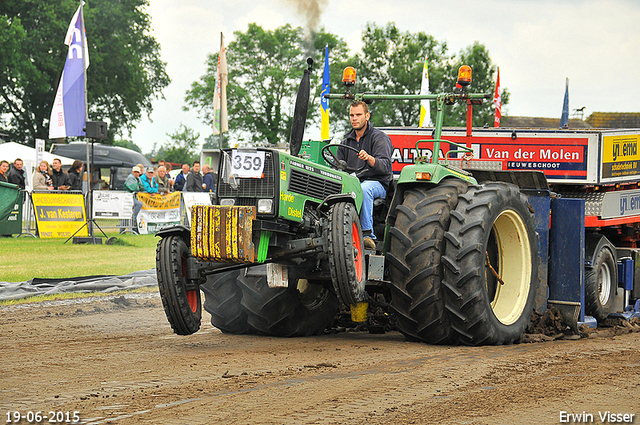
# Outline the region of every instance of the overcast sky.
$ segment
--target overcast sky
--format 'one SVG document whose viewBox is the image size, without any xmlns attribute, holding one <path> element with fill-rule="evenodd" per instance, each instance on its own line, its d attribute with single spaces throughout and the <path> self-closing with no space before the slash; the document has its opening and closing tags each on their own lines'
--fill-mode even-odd
<svg viewBox="0 0 640 425">
<path fill-rule="evenodd" d="M 151 119 L 143 118 L 130 138 L 146 153 L 152 150 L 154 141 L 161 145 L 183 123 L 200 133 L 200 143 L 212 130 L 199 120 L 195 111 L 183 112 L 185 91 L 206 72 L 206 54 L 219 51 L 221 31 L 227 44 L 234 39 L 233 31 L 246 32 L 248 24 L 254 22 L 269 31 L 288 23 L 294 26 L 306 26 L 309 18 L 298 11 L 320 10 L 313 23 L 346 40 L 351 50 L 356 52 L 361 46 L 361 31 L 369 21 L 382 26 L 393 21 L 401 31 L 417 32 L 422 31 L 447 44 L 451 53 L 457 53 L 477 40 L 486 46 L 495 65 L 500 67 L 501 86 L 510 91 L 510 103 L 503 109 L 503 115 L 550 117 L 560 118 L 565 87 L 565 78 L 569 78 L 570 114 L 574 109 L 585 107 L 585 118 L 593 112 L 640 112 L 640 0 L 486 0 L 482 1 L 372 0 L 361 2 L 330 0 L 151 0 L 148 12 L 151 17 L 152 34 L 161 45 L 161 54 L 172 82 L 163 92 L 166 99 L 154 101 Z M 319 138 L 319 130 L 313 129 L 305 133 L 305 138 Z M 228 63 L 230 78 L 233 78 L 233 63 Z"/>
</svg>

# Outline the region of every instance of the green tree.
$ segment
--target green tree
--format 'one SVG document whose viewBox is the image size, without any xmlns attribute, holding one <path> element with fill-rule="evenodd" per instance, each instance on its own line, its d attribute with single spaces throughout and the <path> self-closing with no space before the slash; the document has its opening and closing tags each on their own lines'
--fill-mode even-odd
<svg viewBox="0 0 640 425">
<path fill-rule="evenodd" d="M 393 22 L 382 27 L 370 22 L 363 33 L 363 50 L 350 57 L 345 41 L 323 30 L 313 35 L 313 43 L 304 42 L 301 28 L 293 28 L 288 25 L 272 31 L 266 31 L 252 23 L 246 33 L 235 32 L 236 40 L 230 43 L 227 50 L 227 60 L 229 68 L 229 84 L 227 88 L 230 132 L 228 138 L 230 146 L 243 141 L 260 146 L 288 140 L 295 98 L 307 55 L 313 57 L 315 61 L 311 82 L 312 92 L 307 120 L 308 125 L 319 123 L 319 107 L 325 46 L 330 48 L 330 81 L 332 93 L 343 93 L 342 70 L 349 64 L 357 69 L 357 84 L 351 91 L 394 94 L 419 94 L 425 55 L 429 57 L 430 93 L 453 92 L 459 65 L 465 63 L 472 67 L 474 74 L 470 91 L 492 93 L 495 83 L 495 71 L 486 48 L 477 42 L 461 52 L 459 57 L 449 54 L 447 45 L 422 32 L 414 33 L 400 31 Z M 419 119 L 419 101 L 384 101 L 373 102 L 371 119 L 375 126 L 417 126 Z M 198 81 L 193 83 L 185 98 L 188 107 L 196 109 L 205 123 L 212 125 L 212 102 L 218 53 L 207 56 L 207 74 Z M 347 100 L 329 101 L 331 134 L 341 135 L 350 129 Z M 466 105 L 456 105 L 453 109 L 445 111 L 445 124 L 449 126 L 463 126 L 466 121 Z M 493 108 L 489 100 L 483 105 L 474 107 L 474 125 L 481 126 L 493 122 Z M 502 104 L 507 105 L 509 93 L 503 88 Z M 436 117 L 436 103 L 431 101 L 431 116 Z M 218 147 L 217 142 L 212 141 L 211 146 Z"/>
<path fill-rule="evenodd" d="M 496 69 L 492 64 L 487 49 L 481 44 L 477 42 L 461 51 L 458 56 L 448 54 L 448 46 L 423 32 L 413 33 L 400 31 L 393 22 L 382 27 L 369 23 L 363 33 L 363 48 L 353 60 L 358 72 L 358 80 L 353 91 L 394 94 L 419 94 L 425 55 L 428 55 L 430 94 L 452 92 L 455 86 L 459 66 L 463 64 L 471 66 L 473 73 L 473 82 L 468 91 L 476 93 L 493 93 L 495 82 L 494 76 Z M 396 101 L 382 100 L 373 102 L 371 106 L 372 114 L 371 121 L 377 126 L 417 126 L 419 121 L 419 101 Z M 466 122 L 466 104 L 456 104 L 453 108 L 445 110 L 444 122 L 445 126 L 463 126 Z M 474 125 L 481 126 L 493 122 L 493 108 L 490 101 L 486 101 L 482 106 L 474 106 Z M 436 115 L 436 105 L 433 100 L 430 104 L 432 120 Z M 503 89 L 502 105 L 508 104 L 508 91 Z"/>
<path fill-rule="evenodd" d="M 383 28 L 369 22 L 363 33 L 363 50 L 355 57 L 360 77 L 356 87 L 356 91 L 393 94 L 418 94 L 420 89 L 425 56 L 429 56 L 430 87 L 438 86 L 443 77 L 443 67 L 449 59 L 446 44 L 439 42 L 433 37 L 423 32 L 413 33 L 399 31 L 394 23 L 389 23 Z M 419 120 L 419 101 L 373 101 L 371 122 L 379 126 L 416 126 Z"/>
<path fill-rule="evenodd" d="M 181 122 L 179 128 L 173 133 L 167 135 L 170 140 L 166 141 L 160 148 L 156 149 L 155 143 L 151 153 L 151 157 L 158 158 L 162 158 L 167 161 L 182 164 L 187 163 L 191 164 L 194 160 L 199 159 L 198 153 L 199 149 L 198 139 L 201 135 Z"/>
<path fill-rule="evenodd" d="M 315 62 L 312 87 L 316 87 L 321 81 L 321 72 L 325 43 L 346 52 L 346 44 L 335 36 L 321 32 L 315 36 L 313 46 L 304 41 L 302 29 L 286 25 L 271 31 L 266 31 L 256 24 L 250 24 L 246 32 L 235 31 L 235 39 L 227 47 L 227 61 L 229 69 L 229 83 L 227 87 L 227 94 L 230 146 L 240 142 L 248 142 L 255 146 L 273 145 L 279 142 L 288 142 L 295 98 L 302 73 L 306 66 L 306 57 L 312 57 Z M 218 58 L 218 53 L 208 55 L 206 74 L 192 84 L 185 97 L 186 109 L 192 108 L 197 110 L 199 115 L 207 124 L 211 125 L 213 113 L 212 102 Z M 314 113 L 313 100 L 310 104 L 309 116 L 312 121 L 319 112 Z"/>
<path fill-rule="evenodd" d="M 151 113 L 153 99 L 161 96 L 161 90 L 171 82 L 165 70 L 167 64 L 160 60 L 160 46 L 150 34 L 150 18 L 145 9 L 149 0 L 95 0 L 84 6 L 85 24 L 89 46 L 90 65 L 87 72 L 87 88 L 90 120 L 108 121 L 110 138 L 134 127 L 134 123 L 141 119 L 142 112 Z M 47 139 L 50 113 L 68 49 L 63 42 L 69 23 L 79 3 L 74 0 L 4 0 L 0 5 L 0 118 L 0 124 L 13 140 L 33 145 L 35 138 Z"/>
<path fill-rule="evenodd" d="M 212 134 L 204 138 L 204 142 L 202 148 L 205 149 L 219 149 L 221 144 L 221 148 L 226 148 L 231 147 L 229 144 L 229 138 L 227 133 L 223 133 L 222 142 L 220 144 L 220 135 L 214 135 Z"/>
<path fill-rule="evenodd" d="M 451 87 L 455 86 L 459 67 L 466 64 L 472 68 L 472 82 L 467 91 L 474 93 L 494 93 L 497 67 L 493 65 L 486 47 L 477 41 L 470 46 L 462 50 L 456 58 L 448 64 L 442 81 L 442 86 L 438 88 L 443 91 L 451 91 Z M 473 126 L 480 127 L 486 126 L 493 127 L 495 112 L 491 97 L 481 105 L 473 105 Z M 456 103 L 444 118 L 444 126 L 466 125 L 467 104 Z M 503 106 L 509 103 L 509 92 L 506 88 L 502 88 L 501 100 Z"/>
</svg>

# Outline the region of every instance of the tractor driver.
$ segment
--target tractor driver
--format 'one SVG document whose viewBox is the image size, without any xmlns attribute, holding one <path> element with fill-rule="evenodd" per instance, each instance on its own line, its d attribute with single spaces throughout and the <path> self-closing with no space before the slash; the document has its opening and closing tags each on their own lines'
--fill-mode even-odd
<svg viewBox="0 0 640 425">
<path fill-rule="evenodd" d="M 356 169 L 364 168 L 356 174 L 360 180 L 363 193 L 363 203 L 360 214 L 360 219 L 364 237 L 364 245 L 366 249 L 375 249 L 375 243 L 376 237 L 373 230 L 373 203 L 375 198 L 385 198 L 389 185 L 393 178 L 391 160 L 392 144 L 388 135 L 377 129 L 369 122 L 370 115 L 368 105 L 362 101 L 356 101 L 350 104 L 349 114 L 352 129 L 341 143 L 355 148 L 359 150 L 358 154 L 349 149 L 337 149 L 337 158 L 346 161 L 347 165 Z"/>
</svg>

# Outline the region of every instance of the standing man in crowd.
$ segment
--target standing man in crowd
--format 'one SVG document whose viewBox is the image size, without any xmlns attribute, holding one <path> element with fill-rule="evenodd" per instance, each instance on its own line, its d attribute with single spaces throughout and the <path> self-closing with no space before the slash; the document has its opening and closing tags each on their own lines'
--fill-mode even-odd
<svg viewBox="0 0 640 425">
<path fill-rule="evenodd" d="M 203 175 L 204 191 L 208 193 L 214 193 L 215 195 L 216 190 L 217 176 L 214 172 L 210 170 L 210 166 L 206 163 L 203 167 Z"/>
<path fill-rule="evenodd" d="M 143 205 L 142 202 L 137 199 L 137 192 L 144 192 L 144 188 L 143 184 L 140 179 L 140 176 L 143 170 L 137 165 L 132 168 L 132 171 L 129 175 L 125 181 L 124 186 L 126 191 L 133 193 L 134 208 L 133 211 L 133 230 L 137 232 L 138 231 L 137 218 L 138 214 L 142 208 Z M 125 230 L 121 228 L 121 233 Z"/>
<path fill-rule="evenodd" d="M 204 185 L 202 176 L 200 173 L 200 161 L 194 161 L 192 169 L 188 176 L 187 175 L 184 191 L 187 192 L 204 192 Z"/>
<path fill-rule="evenodd" d="M 189 164 L 186 163 L 182 165 L 182 172 L 176 176 L 175 182 L 174 185 L 174 190 L 177 191 L 183 191 L 185 187 L 186 183 L 186 179 L 189 173 L 190 169 Z"/>
<path fill-rule="evenodd" d="M 376 237 L 373 230 L 373 202 L 375 198 L 385 198 L 389 185 L 393 178 L 391 156 L 393 148 L 389 136 L 374 127 L 370 122 L 370 114 L 366 103 L 361 101 L 351 102 L 349 115 L 352 129 L 341 143 L 358 149 L 358 153 L 347 149 L 337 149 L 337 158 L 346 161 L 347 165 L 356 169 L 362 169 L 358 174 L 363 193 L 363 203 L 360 214 L 360 219 L 364 237 L 364 245 L 366 249 L 376 249 L 375 243 Z"/>
<path fill-rule="evenodd" d="M 8 171 L 10 166 L 8 161 L 4 160 L 3 160 L 1 161 L 0 162 L 0 182 L 4 182 L 6 183 L 8 182 L 7 177 Z"/>
<path fill-rule="evenodd" d="M 171 190 L 171 184 L 172 182 L 167 174 L 165 166 L 162 165 L 157 168 L 157 174 L 155 177 L 156 182 L 158 186 L 158 192 L 162 195 L 169 193 Z"/>
<path fill-rule="evenodd" d="M 54 190 L 68 190 L 69 186 L 67 182 L 68 175 L 62 171 L 61 166 L 61 161 L 59 158 L 55 158 L 52 163 L 52 172 L 51 176 L 53 183 Z"/>
<path fill-rule="evenodd" d="M 23 168 L 23 159 L 17 158 L 14 162 L 13 166 L 9 172 L 7 178 L 8 183 L 17 184 L 23 191 L 26 187 L 25 176 Z"/>
</svg>

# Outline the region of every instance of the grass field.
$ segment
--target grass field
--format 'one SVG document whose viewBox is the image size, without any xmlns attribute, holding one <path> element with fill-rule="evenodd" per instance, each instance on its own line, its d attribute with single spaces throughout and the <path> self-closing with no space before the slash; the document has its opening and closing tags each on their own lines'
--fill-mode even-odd
<svg viewBox="0 0 640 425">
<path fill-rule="evenodd" d="M 17 282 L 26 281 L 32 278 L 64 278 L 97 275 L 122 275 L 137 271 L 155 268 L 155 249 L 159 239 L 154 235 L 106 234 L 117 237 L 116 243 L 112 245 L 105 245 L 73 244 L 71 240 L 65 244 L 65 239 L 11 238 L 0 238 L 0 250 L 2 254 L 0 262 L 0 281 L 9 282 Z"/>
</svg>

